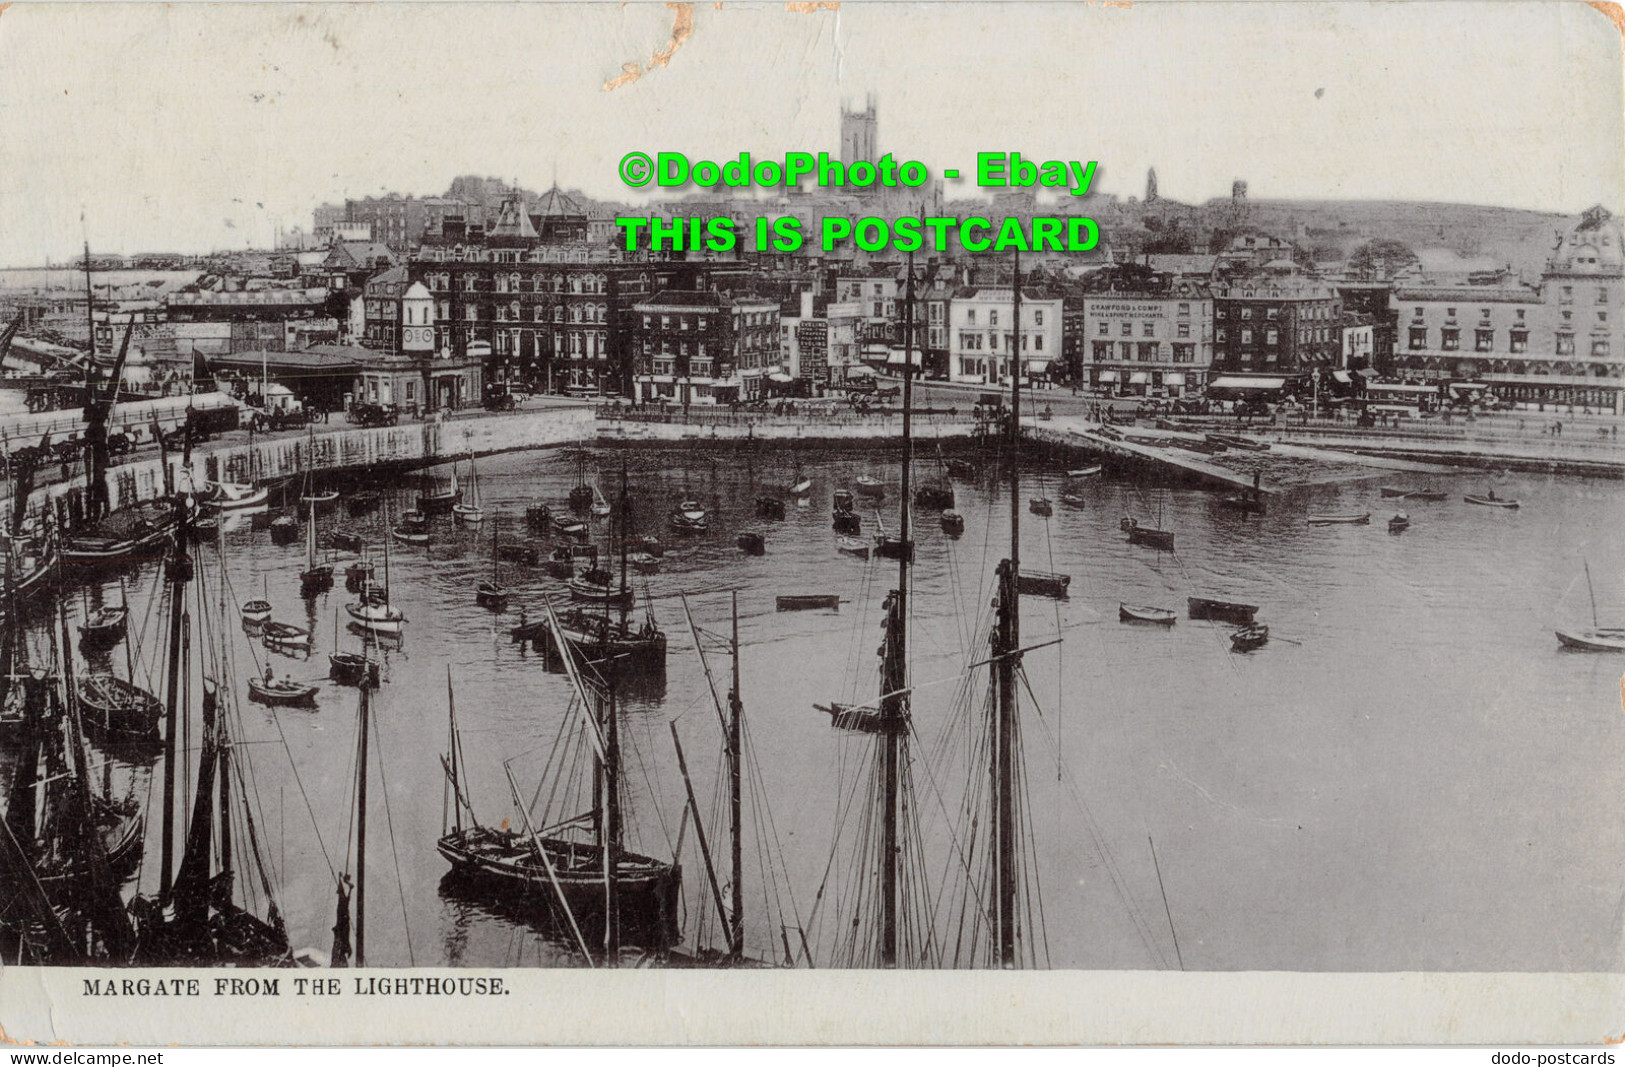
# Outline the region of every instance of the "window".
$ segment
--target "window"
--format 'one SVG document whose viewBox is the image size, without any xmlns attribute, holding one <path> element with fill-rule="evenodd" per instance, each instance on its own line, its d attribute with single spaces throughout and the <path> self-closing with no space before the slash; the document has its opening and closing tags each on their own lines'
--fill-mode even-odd
<svg viewBox="0 0 1625 1067">
<path fill-rule="evenodd" d="M 988 311 L 988 326 L 997 327 L 999 323 L 998 311 L 996 309 Z"/>
<path fill-rule="evenodd" d="M 1597 298 L 1596 302 L 1600 304 L 1604 304 L 1608 303 L 1608 289 L 1605 287 L 1600 287 L 1597 291 Z"/>
<path fill-rule="evenodd" d="M 1101 336 L 1109 336 L 1109 323 L 1104 321 L 1098 322 L 1098 328 L 1097 333 Z"/>
<path fill-rule="evenodd" d="M 1609 340 L 1605 338 L 1593 339 L 1591 347 L 1591 355 L 1594 357 L 1606 357 L 1609 353 Z"/>
<path fill-rule="evenodd" d="M 1177 324 L 1177 336 L 1181 338 L 1188 338 L 1190 335 L 1190 323 L 1186 322 L 1181 322 Z"/>
<path fill-rule="evenodd" d="M 1460 344 L 1460 330 L 1452 328 L 1447 328 L 1442 330 L 1442 337 L 1441 348 L 1446 351 L 1454 351 L 1459 350 Z"/>
<path fill-rule="evenodd" d="M 1043 351 L 1044 336 L 1040 334 L 1033 336 L 1033 349 L 1036 351 Z"/>
<path fill-rule="evenodd" d="M 1574 352 L 1574 339 L 1572 334 L 1560 334 L 1556 334 L 1555 349 L 1555 353 L 1559 355 L 1572 355 Z"/>
<path fill-rule="evenodd" d="M 1253 340 L 1253 331 L 1249 328 L 1242 328 L 1240 336 L 1240 342 L 1244 345 L 1250 345 Z"/>
<path fill-rule="evenodd" d="M 1274 328 L 1266 330 L 1265 343 L 1272 346 L 1279 344 L 1278 331 Z"/>
<path fill-rule="evenodd" d="M 1563 286 L 1561 289 L 1560 302 L 1565 304 L 1573 302 L 1573 286 Z"/>
<path fill-rule="evenodd" d="M 1424 327 L 1412 327 L 1409 332 L 1409 349 L 1414 350 L 1425 350 L 1428 346 L 1428 330 Z"/>
<path fill-rule="evenodd" d="M 1109 362 L 1111 359 L 1112 346 L 1110 342 L 1103 342 L 1097 341 L 1093 343 L 1092 357 L 1095 362 Z"/>
<path fill-rule="evenodd" d="M 1607 311 L 1599 311 L 1597 313 L 1598 323 L 1607 323 Z"/>
<path fill-rule="evenodd" d="M 1491 316 L 1491 308 L 1480 308 L 1480 316 L 1481 320 L 1488 321 Z"/>
<path fill-rule="evenodd" d="M 1158 358 L 1160 346 L 1156 342 L 1148 343 L 1141 342 L 1139 346 L 1138 358 L 1142 362 L 1155 362 Z"/>
<path fill-rule="evenodd" d="M 1528 338 L 1528 330 L 1512 329 L 1510 336 L 1510 350 L 1514 353 L 1522 353 L 1527 350 Z"/>
<path fill-rule="evenodd" d="M 1134 346 L 1132 342 L 1119 342 L 1120 359 L 1124 362 L 1129 362 L 1133 360 L 1134 356 Z"/>
<path fill-rule="evenodd" d="M 1241 308 L 1241 318 L 1244 320 L 1249 320 L 1252 316 L 1252 308 Z"/>
<path fill-rule="evenodd" d="M 1215 310 L 1215 316 L 1216 320 L 1222 321 L 1227 318 L 1227 310 L 1222 307 L 1217 307 Z"/>
<path fill-rule="evenodd" d="M 1490 329 L 1477 329 L 1475 333 L 1475 351 L 1482 352 L 1488 352 L 1493 350 L 1494 338 L 1494 331 Z"/>
<path fill-rule="evenodd" d="M 708 319 L 705 315 L 698 316 L 697 329 L 702 332 L 707 329 Z"/>
<path fill-rule="evenodd" d="M 1120 334 L 1124 337 L 1131 337 L 1133 333 L 1133 324 L 1129 322 L 1123 322 L 1120 326 Z"/>
<path fill-rule="evenodd" d="M 1150 322 L 1144 322 L 1142 325 L 1142 337 L 1151 337 L 1155 336 L 1155 332 L 1154 323 Z"/>
<path fill-rule="evenodd" d="M 1424 317 L 1424 308 L 1420 306 L 1414 307 L 1414 317 L 1419 319 Z"/>
<path fill-rule="evenodd" d="M 1274 321 L 1277 319 L 1278 309 L 1274 308 L 1269 308 L 1266 312 L 1266 319 L 1269 321 Z"/>
<path fill-rule="evenodd" d="M 1180 317 L 1188 317 L 1190 314 L 1190 304 L 1182 302 L 1178 304 L 1178 310 L 1177 312 Z"/>
<path fill-rule="evenodd" d="M 1035 317 L 1034 324 L 1038 326 L 1043 326 L 1043 310 L 1036 310 L 1034 313 Z"/>
<path fill-rule="evenodd" d="M 405 383 L 405 398 L 408 403 L 415 401 L 415 387 L 416 383 L 409 379 Z"/>
<path fill-rule="evenodd" d="M 1215 340 L 1218 343 L 1225 343 L 1227 339 L 1227 332 L 1225 328 L 1220 327 L 1216 329 Z"/>
<path fill-rule="evenodd" d="M 1191 344 L 1176 344 L 1172 345 L 1172 361 L 1178 363 L 1189 363 L 1194 362 L 1194 352 L 1195 346 Z"/>
</svg>

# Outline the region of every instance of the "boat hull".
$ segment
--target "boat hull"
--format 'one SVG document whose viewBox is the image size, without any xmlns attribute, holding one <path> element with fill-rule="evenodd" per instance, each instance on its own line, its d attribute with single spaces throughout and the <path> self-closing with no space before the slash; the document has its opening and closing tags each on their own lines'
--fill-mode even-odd
<svg viewBox="0 0 1625 1067">
<path fill-rule="evenodd" d="M 1228 602 L 1191 596 L 1188 600 L 1188 616 L 1192 619 L 1203 619 L 1238 623 L 1244 625 L 1250 625 L 1259 608 L 1255 606 L 1236 602 Z"/>
<path fill-rule="evenodd" d="M 1119 621 L 1169 626 L 1174 625 L 1177 620 L 1177 613 L 1172 610 L 1140 606 L 1132 606 L 1120 603 Z"/>
<path fill-rule="evenodd" d="M 1555 635 L 1562 646 L 1571 650 L 1590 652 L 1625 652 L 1625 630 L 1601 631 L 1572 631 L 1556 630 Z"/>
<path fill-rule="evenodd" d="M 84 720 L 87 726 L 111 738 L 142 741 L 160 740 L 163 706 L 156 696 L 124 680 L 109 674 L 92 674 L 79 678 L 78 692 Z"/>
</svg>

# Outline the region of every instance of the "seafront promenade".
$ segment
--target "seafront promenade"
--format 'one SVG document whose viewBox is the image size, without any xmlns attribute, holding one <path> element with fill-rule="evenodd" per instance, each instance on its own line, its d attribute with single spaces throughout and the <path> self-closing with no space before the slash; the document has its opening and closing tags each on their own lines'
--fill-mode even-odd
<svg viewBox="0 0 1625 1067">
<path fill-rule="evenodd" d="M 1394 470 L 1429 471 L 1468 468 L 1546 472 L 1610 478 L 1625 478 L 1625 445 L 1614 432 L 1614 417 L 1574 418 L 1557 434 L 1549 421 L 1509 413 L 1452 425 L 1435 423 L 1365 428 L 1333 421 L 1240 424 L 1230 419 L 1191 419 L 1189 432 L 1159 430 L 1151 418 L 1132 424 L 1124 414 L 1111 427 L 1123 440 L 1100 434 L 1103 425 L 1082 412 L 1043 419 L 1031 414 L 1023 418 L 1024 433 L 1065 456 L 1134 465 L 1157 477 L 1227 489 L 1249 486 L 1256 472 L 1264 492 Z M 780 414 L 714 409 L 638 409 L 539 397 L 511 413 L 473 411 L 386 427 L 362 427 L 336 422 L 272 434 L 232 431 L 193 448 L 190 471 L 180 453 L 167 456 L 172 485 L 218 481 L 270 483 L 312 472 L 412 469 L 466 457 L 574 445 L 712 445 L 733 447 L 754 442 L 798 443 L 839 448 L 895 439 L 901 431 L 897 412 L 860 414 L 845 410 Z M 150 445 L 116 461 L 109 473 L 110 504 L 120 507 L 164 493 L 165 477 L 157 452 Z M 985 428 L 962 409 L 939 407 L 913 415 L 915 438 L 933 441 L 969 441 Z M 1170 438 L 1200 439 L 1204 430 L 1246 434 L 1271 445 L 1270 451 L 1214 459 L 1166 444 Z M 82 467 L 50 463 L 36 472 L 35 504 L 83 489 Z"/>
</svg>

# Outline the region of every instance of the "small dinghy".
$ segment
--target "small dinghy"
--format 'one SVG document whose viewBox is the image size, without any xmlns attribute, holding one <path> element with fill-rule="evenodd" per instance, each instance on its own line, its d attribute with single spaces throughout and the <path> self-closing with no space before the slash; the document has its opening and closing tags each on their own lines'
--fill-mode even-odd
<svg viewBox="0 0 1625 1067">
<path fill-rule="evenodd" d="M 379 683 L 379 664 L 360 653 L 339 651 L 332 653 L 328 656 L 330 665 L 329 678 L 339 685 L 359 687 L 364 682 L 375 689 Z"/>
<path fill-rule="evenodd" d="M 341 529 L 333 532 L 330 536 L 330 544 L 334 550 L 359 552 L 364 548 L 365 542 L 363 536 L 359 533 L 354 531 Z"/>
<path fill-rule="evenodd" d="M 269 491 L 268 487 L 258 487 L 245 483 L 215 483 L 211 488 L 210 494 L 203 500 L 203 508 L 219 511 L 238 511 L 260 507 L 266 504 Z"/>
<path fill-rule="evenodd" d="M 1383 486 L 1380 490 L 1381 496 L 1387 498 L 1402 499 L 1410 495 L 1411 490 L 1403 488 Z"/>
<path fill-rule="evenodd" d="M 1066 472 L 1066 477 L 1079 479 L 1097 476 L 1101 474 L 1103 469 L 1103 465 L 1097 464 L 1088 467 L 1070 470 Z"/>
<path fill-rule="evenodd" d="M 884 495 L 884 487 L 883 483 L 872 477 L 865 475 L 859 475 L 855 480 L 855 488 L 858 495 L 880 500 Z"/>
<path fill-rule="evenodd" d="M 335 489 L 322 492 L 309 494 L 300 496 L 300 503 L 306 507 L 314 506 L 325 507 L 335 502 L 340 495 Z"/>
<path fill-rule="evenodd" d="M 627 555 L 627 562 L 632 568 L 643 574 L 650 574 L 658 572 L 661 562 L 660 558 L 646 552 L 634 552 Z"/>
<path fill-rule="evenodd" d="M 1520 504 L 1518 500 L 1507 500 L 1495 497 L 1493 491 L 1486 495 L 1464 495 L 1465 502 L 1471 504 L 1509 509 L 1519 508 Z"/>
<path fill-rule="evenodd" d="M 504 561 L 532 567 L 537 566 L 540 561 L 540 554 L 536 546 L 528 544 L 517 543 L 501 544 L 497 550 L 498 558 Z"/>
<path fill-rule="evenodd" d="M 1131 606 L 1120 602 L 1119 618 L 1123 622 L 1141 623 L 1170 626 L 1177 622 L 1177 614 L 1174 610 L 1143 606 Z"/>
<path fill-rule="evenodd" d="M 1061 494 L 1061 502 L 1064 506 L 1075 509 L 1082 509 L 1087 507 L 1087 499 L 1080 494 L 1069 491 L 1063 491 Z"/>
<path fill-rule="evenodd" d="M 271 679 L 269 670 L 266 678 L 254 677 L 248 681 L 249 698 L 256 702 L 273 706 L 314 706 L 318 688 L 315 684 L 299 683 L 286 678 L 279 680 Z"/>
<path fill-rule="evenodd" d="M 498 613 L 504 612 L 507 608 L 510 596 L 509 590 L 492 580 L 483 580 L 476 586 L 476 602 L 479 606 L 491 611 Z"/>
<path fill-rule="evenodd" d="M 737 545 L 746 554 L 754 556 L 762 556 L 765 552 L 765 538 L 759 533 L 747 532 L 739 535 L 737 539 Z"/>
<path fill-rule="evenodd" d="M 1249 652 L 1261 647 L 1268 642 L 1269 630 L 1265 624 L 1247 626 L 1231 634 L 1231 646 L 1233 652 Z"/>
<path fill-rule="evenodd" d="M 786 514 L 786 509 L 783 501 L 776 498 L 763 497 L 757 498 L 755 506 L 757 516 L 766 519 L 783 519 Z"/>
<path fill-rule="evenodd" d="M 1018 591 L 1020 595 L 1040 596 L 1056 599 L 1066 599 L 1069 595 L 1070 575 L 1065 574 L 1022 569 L 1018 575 Z"/>
<path fill-rule="evenodd" d="M 777 611 L 827 610 L 839 610 L 839 594 L 800 594 L 798 595 L 781 595 L 776 597 L 776 607 Z"/>
<path fill-rule="evenodd" d="M 1032 514 L 1043 516 L 1051 516 L 1053 513 L 1053 507 L 1051 501 L 1047 498 L 1032 498 L 1029 502 L 1029 509 Z"/>
<path fill-rule="evenodd" d="M 836 546 L 838 551 L 864 559 L 868 559 L 871 552 L 871 547 L 868 543 L 853 537 L 842 536 L 836 539 Z"/>
<path fill-rule="evenodd" d="M 271 539 L 274 544 L 281 546 L 291 545 L 298 540 L 299 533 L 297 520 L 285 515 L 278 517 L 271 522 L 269 530 Z"/>
<path fill-rule="evenodd" d="M 1555 634 L 1561 645 L 1572 650 L 1590 652 L 1625 652 L 1625 628 L 1606 628 L 1590 630 L 1556 630 Z"/>
<path fill-rule="evenodd" d="M 1188 616 L 1192 619 L 1204 619 L 1236 623 L 1242 625 L 1251 625 L 1259 606 L 1200 597 L 1188 597 Z"/>
<path fill-rule="evenodd" d="M 1128 541 L 1132 544 L 1140 544 L 1166 551 L 1174 551 L 1174 532 L 1170 531 L 1141 526 L 1137 520 L 1131 517 L 1124 517 L 1120 523 L 1120 528 L 1128 534 Z"/>
<path fill-rule="evenodd" d="M 1406 513 L 1401 512 L 1396 514 L 1388 520 L 1388 529 L 1390 533 L 1399 533 L 1410 527 L 1410 519 Z"/>
<path fill-rule="evenodd" d="M 428 545 L 430 538 L 428 532 L 422 529 L 404 526 L 398 526 L 391 530 L 391 535 L 394 539 L 403 543 L 415 545 Z"/>
<path fill-rule="evenodd" d="M 358 560 L 348 563 L 345 569 L 345 579 L 347 592 L 358 592 L 372 579 L 374 572 L 374 566 L 369 560 Z"/>
<path fill-rule="evenodd" d="M 1368 525 L 1371 517 L 1369 512 L 1357 514 L 1312 514 L 1308 516 L 1308 524 L 1312 526 L 1345 525 Z"/>
<path fill-rule="evenodd" d="M 1414 490 L 1406 494 L 1406 499 L 1428 502 L 1438 502 L 1448 499 L 1448 493 L 1442 490 L 1428 489 Z"/>
<path fill-rule="evenodd" d="M 290 624 L 273 621 L 267 621 L 262 628 L 262 643 L 268 648 L 285 652 L 307 652 L 311 645 L 311 635 L 308 630 Z"/>
<path fill-rule="evenodd" d="M 245 626 L 256 628 L 260 627 L 270 620 L 272 613 L 272 606 L 268 600 L 256 599 L 245 602 L 240 609 L 240 616 Z"/>
<path fill-rule="evenodd" d="M 79 627 L 82 644 L 94 647 L 107 647 L 116 644 L 125 634 L 129 608 L 123 605 L 99 607 L 90 614 L 85 623 Z"/>
<path fill-rule="evenodd" d="M 941 526 L 945 534 L 955 538 L 962 535 L 965 529 L 965 520 L 963 514 L 951 509 L 943 511 L 940 518 Z"/>
</svg>

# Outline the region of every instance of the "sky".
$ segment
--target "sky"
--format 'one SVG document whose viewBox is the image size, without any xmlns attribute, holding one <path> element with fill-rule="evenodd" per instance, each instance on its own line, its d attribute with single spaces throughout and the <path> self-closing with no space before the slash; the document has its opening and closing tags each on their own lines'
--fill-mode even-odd
<svg viewBox="0 0 1625 1067">
<path fill-rule="evenodd" d="M 459 174 L 494 175 L 539 190 L 557 181 L 603 199 L 638 200 L 615 173 L 626 151 L 680 151 L 697 160 L 838 149 L 840 102 L 878 98 L 880 150 L 972 174 L 977 151 L 1019 151 L 1029 159 L 1098 160 L 1096 188 L 1123 196 L 1143 194 L 1146 168 L 1156 167 L 1161 195 L 1192 202 L 1228 195 L 1233 178 L 1247 179 L 1253 198 L 1424 199 L 1575 213 L 1597 202 L 1618 213 L 1625 173 L 1621 30 L 1577 0 L 1377 3 L 1142 1 L 1057 4 L 851 4 L 805 11 L 746 3 L 650 4 L 38 4 L 25 0 L 0 10 L 0 266 L 68 259 L 88 237 L 94 251 L 191 251 L 268 246 L 277 227 L 310 226 L 314 205 L 389 191 L 432 196 Z M 949 197 L 978 193 L 950 182 Z M 691 27 L 672 49 L 674 26 Z"/>
</svg>

